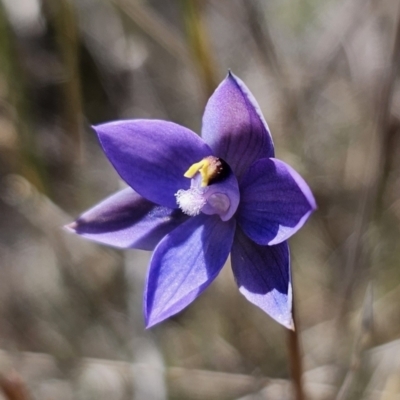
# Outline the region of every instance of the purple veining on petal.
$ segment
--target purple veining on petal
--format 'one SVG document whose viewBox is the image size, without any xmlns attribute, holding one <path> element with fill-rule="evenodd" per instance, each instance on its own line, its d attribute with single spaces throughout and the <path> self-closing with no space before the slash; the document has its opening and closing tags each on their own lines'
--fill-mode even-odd
<svg viewBox="0 0 400 400">
<path fill-rule="evenodd" d="M 238 222 L 246 234 L 258 244 L 267 245 L 272 245 L 280 243 L 286 240 L 301 228 L 309 216 L 316 208 L 315 200 L 308 186 L 298 173 L 282 161 L 273 158 L 259 160 L 251 166 L 243 178 L 241 186 L 241 200 L 238 212 Z"/>
<path fill-rule="evenodd" d="M 198 160 L 210 155 L 211 151 L 201 138 L 188 129 L 171 122 L 156 120 L 130 120 L 112 122 L 94 127 L 97 133 L 102 146 L 107 156 L 121 177 L 136 191 L 145 198 L 157 204 L 171 208 L 177 208 L 175 193 L 180 189 L 188 189 L 190 182 L 183 176 L 188 167 Z"/>
<path fill-rule="evenodd" d="M 236 231 L 231 258 L 233 272 L 240 291 L 245 296 L 247 300 L 259 307 L 279 323 L 290 329 L 294 329 L 292 314 L 292 289 L 290 279 L 290 256 L 287 241 L 275 246 L 262 246 L 258 245 L 252 241 L 238 228 Z"/>
<path fill-rule="evenodd" d="M 202 138 L 209 144 L 215 155 L 225 160 L 231 166 L 240 183 L 243 174 L 257 159 L 274 156 L 274 148 L 272 138 L 267 124 L 256 101 L 244 83 L 230 72 L 225 80 L 220 84 L 208 101 L 203 118 Z"/>
<path fill-rule="evenodd" d="M 235 219 L 223 223 L 218 216 L 209 216 L 201 214 L 196 217 L 191 218 L 165 237 L 156 248 L 151 260 L 144 299 L 144 310 L 147 328 L 179 312 L 201 294 L 215 278 L 223 266 L 231 249 L 235 228 Z"/>
<path fill-rule="evenodd" d="M 74 222 L 66 227 L 68 229 L 86 238 L 105 244 L 120 248 L 133 248 L 147 250 L 153 250 L 154 248 L 163 237 L 189 218 L 179 210 L 159 206 L 145 199 L 135 192 L 130 188 L 126 188 L 111 196 L 84 213 Z"/>
</svg>

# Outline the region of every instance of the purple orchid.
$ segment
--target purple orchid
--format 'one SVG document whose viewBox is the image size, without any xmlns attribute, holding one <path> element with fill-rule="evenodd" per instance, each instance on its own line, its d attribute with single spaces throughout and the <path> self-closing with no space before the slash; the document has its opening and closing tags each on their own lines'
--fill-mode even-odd
<svg viewBox="0 0 400 400">
<path fill-rule="evenodd" d="M 132 120 L 111 122 L 94 127 L 106 155 L 123 180 L 130 186 L 113 195 L 85 213 L 67 228 L 89 239 L 115 247 L 154 250 L 150 263 L 144 297 L 144 312 L 147 328 L 179 312 L 200 295 L 218 275 L 230 253 L 233 272 L 240 291 L 248 300 L 259 307 L 284 326 L 293 329 L 289 250 L 287 241 L 303 224 L 316 207 L 314 198 L 307 184 L 290 166 L 274 158 L 274 147 L 268 126 L 255 99 L 240 79 L 230 72 L 208 101 L 203 119 L 202 138 L 190 130 L 175 123 L 157 120 Z"/>
</svg>

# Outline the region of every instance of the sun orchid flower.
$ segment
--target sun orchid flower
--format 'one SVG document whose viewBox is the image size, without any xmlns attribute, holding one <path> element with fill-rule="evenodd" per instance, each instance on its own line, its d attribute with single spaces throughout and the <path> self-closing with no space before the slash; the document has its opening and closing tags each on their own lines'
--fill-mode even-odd
<svg viewBox="0 0 400 400">
<path fill-rule="evenodd" d="M 175 123 L 158 120 L 130 120 L 111 122 L 94 127 L 105 154 L 121 177 L 129 186 L 108 198 L 83 214 L 66 228 L 84 237 L 115 247 L 153 250 L 144 296 L 144 313 L 147 328 L 179 312 L 200 295 L 218 275 L 230 253 L 233 273 L 240 291 L 249 301 L 259 307 L 281 324 L 293 330 L 289 248 L 287 241 L 303 224 L 317 206 L 308 184 L 291 167 L 274 157 L 274 147 L 270 132 L 257 103 L 243 82 L 230 72 L 208 101 L 203 118 L 202 137 Z"/>
</svg>

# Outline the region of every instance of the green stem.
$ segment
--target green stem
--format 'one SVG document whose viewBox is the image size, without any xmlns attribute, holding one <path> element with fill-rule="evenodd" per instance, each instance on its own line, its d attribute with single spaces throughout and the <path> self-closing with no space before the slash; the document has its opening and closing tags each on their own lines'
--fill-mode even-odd
<svg viewBox="0 0 400 400">
<path fill-rule="evenodd" d="M 33 115 L 26 82 L 27 78 L 20 55 L 18 51 L 18 40 L 8 20 L 4 7 L 0 1 L 0 78 L 4 78 L 7 90 L 6 101 L 10 107 L 9 117 L 12 121 L 15 127 L 18 137 L 17 145 L 13 148 L 9 169 L 22 175 L 37 187 L 40 191 L 48 193 L 49 189 L 47 179 L 47 174 L 42 161 L 36 151 Z"/>
<path fill-rule="evenodd" d="M 65 130 L 71 139 L 71 147 L 64 146 L 65 155 L 65 159 L 72 162 L 81 161 L 83 152 L 82 145 L 83 117 L 82 104 L 81 85 L 79 71 L 79 34 L 77 26 L 75 11 L 72 4 L 69 0 L 61 0 L 54 2 L 48 0 L 44 3 L 48 8 L 50 16 L 54 25 L 59 53 L 63 64 L 65 75 L 65 81 L 61 87 L 63 98 L 63 125 Z"/>
<path fill-rule="evenodd" d="M 183 15 L 186 29 L 188 43 L 198 70 L 198 73 L 204 89 L 205 102 L 214 91 L 218 82 L 215 69 L 215 63 L 213 58 L 209 40 L 201 13 L 201 3 L 197 0 L 182 0 Z"/>
</svg>

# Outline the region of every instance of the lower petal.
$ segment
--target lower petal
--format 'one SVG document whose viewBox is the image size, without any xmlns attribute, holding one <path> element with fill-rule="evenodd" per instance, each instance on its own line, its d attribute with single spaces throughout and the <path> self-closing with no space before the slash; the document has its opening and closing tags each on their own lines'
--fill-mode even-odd
<svg viewBox="0 0 400 400">
<path fill-rule="evenodd" d="M 133 248 L 147 250 L 152 250 L 164 236 L 174 229 L 187 219 L 188 217 L 179 210 L 159 206 L 145 199 L 130 188 L 126 188 L 109 197 L 94 207 L 87 211 L 71 224 L 66 226 L 66 228 L 86 238 L 105 244 L 120 248 Z"/>
<path fill-rule="evenodd" d="M 292 315 L 292 291 L 290 277 L 290 257 L 287 241 L 274 246 L 264 246 L 258 245 L 252 241 L 238 228 L 235 237 L 231 255 L 232 267 L 235 278 L 240 291 L 249 301 L 259 307 L 279 323 L 290 329 L 294 329 Z"/>
<path fill-rule="evenodd" d="M 169 234 L 159 243 L 152 257 L 147 279 L 147 285 L 144 297 L 144 311 L 147 327 L 152 326 L 181 311 L 202 293 L 216 277 L 222 268 L 231 250 L 235 228 L 235 219 L 223 223 L 218 216 L 210 216 L 202 214 L 191 218 Z"/>
</svg>

